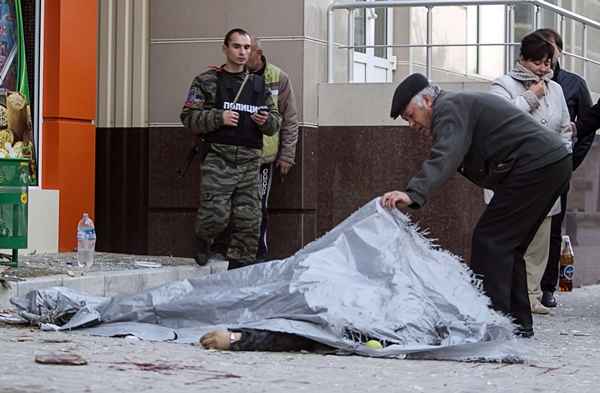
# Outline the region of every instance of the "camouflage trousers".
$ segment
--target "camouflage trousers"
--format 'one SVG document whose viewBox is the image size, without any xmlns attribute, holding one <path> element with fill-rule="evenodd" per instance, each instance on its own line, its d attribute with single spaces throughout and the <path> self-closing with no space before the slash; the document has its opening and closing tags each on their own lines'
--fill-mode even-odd
<svg viewBox="0 0 600 393">
<path fill-rule="evenodd" d="M 255 260 L 257 252 L 261 217 L 261 207 L 256 182 L 260 161 L 260 150 L 237 146 L 213 144 L 201 167 L 201 204 L 197 212 L 195 227 L 196 236 L 209 245 L 213 243 L 214 239 L 228 227 L 231 229 L 226 258 L 250 262 Z"/>
</svg>

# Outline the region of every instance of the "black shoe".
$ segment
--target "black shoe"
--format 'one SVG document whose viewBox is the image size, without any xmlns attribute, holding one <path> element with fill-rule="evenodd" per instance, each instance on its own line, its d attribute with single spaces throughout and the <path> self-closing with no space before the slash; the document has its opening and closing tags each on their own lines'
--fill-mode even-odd
<svg viewBox="0 0 600 393">
<path fill-rule="evenodd" d="M 200 266 L 204 266 L 208 263 L 209 255 L 204 253 L 198 252 L 194 258 L 195 262 Z"/>
<path fill-rule="evenodd" d="M 541 303 L 546 307 L 552 308 L 557 307 L 557 301 L 555 297 L 553 292 L 547 291 L 543 291 L 543 293 L 541 299 Z"/>
<path fill-rule="evenodd" d="M 241 260 L 235 259 L 230 259 L 228 262 L 228 266 L 227 271 L 240 268 L 254 264 L 254 261 Z"/>
<path fill-rule="evenodd" d="M 196 239 L 197 252 L 194 258 L 195 262 L 200 266 L 205 266 L 208 262 L 210 255 L 210 242 L 202 239 Z"/>
<path fill-rule="evenodd" d="M 515 336 L 522 338 L 530 338 L 534 336 L 534 333 L 533 328 L 528 328 L 518 327 L 514 332 Z"/>
</svg>

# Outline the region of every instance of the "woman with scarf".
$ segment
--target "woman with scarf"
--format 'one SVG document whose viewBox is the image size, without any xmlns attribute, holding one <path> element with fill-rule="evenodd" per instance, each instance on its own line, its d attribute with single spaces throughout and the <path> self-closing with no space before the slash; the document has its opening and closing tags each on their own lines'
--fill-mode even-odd
<svg viewBox="0 0 600 393">
<path fill-rule="evenodd" d="M 555 47 L 537 31 L 524 37 L 521 42 L 520 58 L 511 71 L 492 82 L 491 92 L 505 98 L 522 110 L 530 114 L 551 132 L 557 132 L 562 136 L 566 147 L 572 153 L 572 128 L 568 109 L 561 86 L 553 80 L 552 62 Z M 541 224 L 524 257 L 526 264 L 529 297 L 532 313 L 549 314 L 549 309 L 542 305 L 540 301 L 542 293 L 540 283 L 548 262 L 551 226 L 551 217 L 561 212 L 560 199 L 555 203 L 544 222 Z M 494 193 L 485 189 L 485 203 L 490 203 Z"/>
</svg>

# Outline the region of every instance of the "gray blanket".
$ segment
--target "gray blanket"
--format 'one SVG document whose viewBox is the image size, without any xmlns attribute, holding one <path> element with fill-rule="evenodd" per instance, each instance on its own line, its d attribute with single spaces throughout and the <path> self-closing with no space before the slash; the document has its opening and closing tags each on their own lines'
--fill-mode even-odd
<svg viewBox="0 0 600 393">
<path fill-rule="evenodd" d="M 383 209 L 376 199 L 364 206 L 328 233 L 288 258 L 194 279 L 171 283 L 136 295 L 101 298 L 87 296 L 65 288 L 53 288 L 33 291 L 25 296 L 11 300 L 25 318 L 41 322 L 43 328 L 61 330 L 80 328 L 91 334 L 114 336 L 132 334 L 144 339 L 187 343 L 196 341 L 208 330 L 227 328 L 250 328 L 297 334 L 336 348 L 341 352 L 381 357 L 397 357 L 409 354 L 414 357 L 462 360 L 501 360 L 518 356 L 510 320 L 489 308 L 489 299 L 483 295 L 467 266 L 455 256 L 435 246 L 401 212 Z M 370 349 L 363 344 L 367 338 L 382 341 L 384 349 Z"/>
</svg>

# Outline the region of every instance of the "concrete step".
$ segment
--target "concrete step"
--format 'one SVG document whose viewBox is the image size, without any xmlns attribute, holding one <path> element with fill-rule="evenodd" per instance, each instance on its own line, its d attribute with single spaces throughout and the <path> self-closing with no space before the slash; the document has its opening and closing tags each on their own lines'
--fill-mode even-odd
<svg viewBox="0 0 600 393">
<path fill-rule="evenodd" d="M 82 276 L 71 277 L 64 274 L 31 278 L 21 281 L 11 282 L 11 288 L 7 289 L 0 285 L 0 309 L 12 308 L 9 299 L 15 296 L 22 296 L 33 290 L 59 286 L 67 287 L 94 296 L 104 296 L 125 295 L 138 293 L 148 289 L 157 287 L 167 283 L 225 271 L 228 263 L 224 261 L 211 261 L 206 266 L 188 265 L 153 268 L 117 271 L 101 271 L 91 272 Z"/>
</svg>

